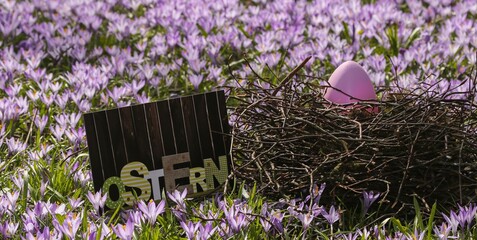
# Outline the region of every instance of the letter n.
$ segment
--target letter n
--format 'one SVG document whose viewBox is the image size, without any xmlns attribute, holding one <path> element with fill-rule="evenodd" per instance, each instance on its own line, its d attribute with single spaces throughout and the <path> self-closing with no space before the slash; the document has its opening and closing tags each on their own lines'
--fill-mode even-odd
<svg viewBox="0 0 477 240">
<path fill-rule="evenodd" d="M 213 189 L 217 187 L 215 183 L 216 181 L 218 185 L 222 184 L 226 181 L 228 174 L 228 172 L 227 159 L 225 155 L 223 156 L 219 156 L 219 167 L 217 167 L 212 159 L 206 159 L 204 160 L 206 179 L 208 189 Z"/>
</svg>

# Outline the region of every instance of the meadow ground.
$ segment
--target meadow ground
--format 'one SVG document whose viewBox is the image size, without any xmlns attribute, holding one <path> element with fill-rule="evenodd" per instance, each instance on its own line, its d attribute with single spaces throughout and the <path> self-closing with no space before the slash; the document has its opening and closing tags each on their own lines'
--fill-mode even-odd
<svg viewBox="0 0 477 240">
<path fill-rule="evenodd" d="M 82 113 L 163 99 L 173 96 L 207 91 L 250 81 L 257 81 L 252 68 L 269 81 L 256 83 L 268 89 L 308 56 L 313 58 L 299 73 L 326 80 L 336 67 L 344 61 L 353 60 L 363 66 L 376 86 L 412 89 L 418 86 L 434 86 L 433 90 L 443 92 L 456 91 L 455 97 L 468 97 L 458 94 L 473 88 L 472 72 L 477 61 L 476 5 L 474 0 L 449 1 L 425 0 L 366 1 L 348 0 L 223 1 L 83 0 L 2 0 L 0 4 L 0 172 L 0 233 L 4 239 L 177 239 L 256 238 L 391 239 L 441 239 L 476 236 L 475 217 L 477 209 L 475 205 L 459 206 L 442 213 L 434 211 L 424 218 L 420 213 L 406 223 L 392 217 L 375 222 L 380 212 L 366 210 L 379 198 L 379 194 L 363 192 L 363 208 L 346 210 L 353 215 L 343 215 L 341 206 L 310 205 L 310 198 L 271 202 L 251 188 L 237 187 L 234 192 L 201 200 L 186 200 L 181 192 L 172 192 L 166 197 L 172 205 L 165 206 L 165 201 L 140 203 L 129 209 L 104 211 L 105 195 L 93 191 Z M 433 214 L 444 217 L 444 221 L 434 221 Z M 416 214 L 421 211 L 416 203 Z"/>
</svg>

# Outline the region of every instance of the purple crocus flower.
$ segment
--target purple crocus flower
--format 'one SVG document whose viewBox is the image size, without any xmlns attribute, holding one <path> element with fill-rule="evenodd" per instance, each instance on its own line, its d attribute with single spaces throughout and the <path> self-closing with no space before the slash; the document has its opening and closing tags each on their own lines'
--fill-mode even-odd
<svg viewBox="0 0 477 240">
<path fill-rule="evenodd" d="M 274 233 L 275 232 L 282 233 L 284 230 L 282 221 L 283 221 L 284 214 L 278 211 L 272 210 L 270 214 L 270 219 L 272 223 L 274 228 L 272 229 Z"/>
<path fill-rule="evenodd" d="M 379 227 L 379 225 L 374 225 L 373 229 L 373 233 L 375 238 L 378 239 L 380 238 L 381 234 L 385 234 L 386 233 L 385 226 L 382 226 L 382 228 Z"/>
<path fill-rule="evenodd" d="M 331 206 L 331 207 L 328 213 L 326 210 L 323 210 L 324 213 L 322 214 L 323 216 L 328 222 L 331 225 L 340 219 L 340 217 L 339 212 L 335 210 L 334 206 Z"/>
<path fill-rule="evenodd" d="M 44 93 L 40 94 L 40 100 L 45 104 L 47 108 L 53 103 L 56 96 L 52 94 L 42 94 Z"/>
<path fill-rule="evenodd" d="M 10 221 L 5 221 L 3 225 L 0 227 L 2 228 L 0 232 L 2 233 L 5 238 L 10 238 L 14 236 L 19 226 L 19 223 L 9 222 Z"/>
<path fill-rule="evenodd" d="M 236 233 L 238 233 L 242 231 L 248 226 L 249 222 L 249 220 L 244 212 L 248 212 L 247 210 L 243 211 L 239 210 L 239 206 L 238 206 L 234 204 L 230 208 L 226 208 L 223 210 L 225 215 L 226 222 L 230 228 L 231 232 Z"/>
<path fill-rule="evenodd" d="M 19 197 L 19 192 L 17 191 L 12 192 L 14 193 L 8 192 L 6 193 L 5 198 L 7 200 L 8 204 L 8 209 L 13 212 L 15 210 L 17 201 Z"/>
<path fill-rule="evenodd" d="M 12 180 L 16 187 L 21 191 L 23 189 L 24 183 L 24 173 L 20 172 L 15 176 L 15 175 L 11 177 Z"/>
<path fill-rule="evenodd" d="M 50 234 L 50 230 L 48 226 L 45 226 L 42 232 L 39 228 L 35 233 L 35 236 L 30 232 L 29 231 L 26 235 L 26 239 L 37 240 L 48 240 L 53 238 Z"/>
<path fill-rule="evenodd" d="M 195 90 L 197 90 L 204 77 L 203 75 L 197 74 L 190 74 L 189 76 L 189 80 L 192 84 L 193 85 Z"/>
<path fill-rule="evenodd" d="M 42 179 L 40 186 L 40 194 L 43 198 L 44 196 L 44 195 L 46 191 L 46 189 L 49 183 L 49 180 L 43 181 Z"/>
<path fill-rule="evenodd" d="M 269 220 L 267 219 L 269 215 L 268 210 L 268 205 L 269 204 L 265 203 L 262 205 L 261 216 L 259 219 L 260 223 L 264 229 L 265 232 L 269 232 L 272 226 Z"/>
<path fill-rule="evenodd" d="M 313 203 L 315 204 L 319 204 L 319 202 L 323 193 L 325 188 L 326 188 L 326 183 L 323 183 L 319 186 L 315 183 L 314 182 L 312 192 L 310 197 L 313 197 Z"/>
<path fill-rule="evenodd" d="M 47 211 L 52 215 L 54 215 L 58 214 L 62 215 L 66 214 L 65 208 L 66 210 L 66 205 L 64 204 L 63 203 L 58 205 L 59 204 L 47 202 L 46 205 Z"/>
<path fill-rule="evenodd" d="M 131 101 L 120 101 L 115 105 L 118 107 L 122 107 L 129 106 L 131 105 Z"/>
<path fill-rule="evenodd" d="M 452 234 L 456 234 L 459 223 L 457 214 L 452 210 L 451 211 L 449 216 L 442 214 L 445 220 L 448 224 L 448 225 L 451 230 Z"/>
<path fill-rule="evenodd" d="M 449 228 L 445 222 L 441 224 L 440 227 L 434 226 L 433 230 L 435 235 L 441 240 L 448 239 L 450 232 L 451 228 Z"/>
<path fill-rule="evenodd" d="M 93 194 L 91 191 L 88 192 L 87 197 L 90 202 L 93 206 L 97 213 L 101 212 L 100 211 L 104 206 L 107 198 L 107 194 L 102 195 L 101 190 Z"/>
<path fill-rule="evenodd" d="M 185 189 L 182 192 L 182 193 L 177 190 L 174 190 L 174 192 L 172 194 L 168 192 L 167 193 L 168 197 L 174 202 L 182 209 L 186 209 L 185 203 L 184 200 L 187 194 L 187 188 L 183 188 Z"/>
<path fill-rule="evenodd" d="M 58 107 L 63 110 L 66 106 L 67 103 L 68 105 L 68 101 L 70 97 L 71 96 L 67 93 L 63 93 L 65 94 L 60 94 L 56 95 L 55 102 Z"/>
<path fill-rule="evenodd" d="M 170 66 L 163 63 L 159 63 L 161 64 L 157 64 L 156 67 L 160 76 L 164 77 L 167 76 L 171 69 L 171 67 Z"/>
<path fill-rule="evenodd" d="M 72 210 L 73 210 L 81 206 L 84 202 L 84 201 L 80 199 L 76 199 L 70 198 L 68 199 Z"/>
<path fill-rule="evenodd" d="M 58 229 L 65 235 L 70 239 L 75 239 L 76 234 L 79 229 L 80 225 L 81 225 L 82 219 L 81 217 L 70 213 L 66 217 L 61 225 L 60 224 L 56 218 L 53 219 L 55 227 Z"/>
<path fill-rule="evenodd" d="M 474 220 L 476 216 L 477 211 L 477 207 L 475 204 L 471 204 L 464 207 L 460 206 L 459 207 L 459 212 L 458 216 L 460 220 L 459 219 L 459 223 L 462 229 L 465 228 L 470 228 L 471 224 Z"/>
<path fill-rule="evenodd" d="M 358 237 L 358 233 L 356 232 L 352 233 L 354 232 L 352 232 L 348 233 L 346 236 L 346 234 L 342 234 L 338 235 L 339 237 L 339 239 L 346 240 L 356 240 Z M 366 239 L 365 237 L 364 239 Z"/>
<path fill-rule="evenodd" d="M 359 236 L 363 239 L 367 239 L 369 238 L 371 234 L 369 230 L 366 227 L 361 231 L 359 228 L 357 232 Z"/>
<path fill-rule="evenodd" d="M 187 215 L 185 211 L 181 209 L 180 208 L 178 204 L 176 207 L 171 209 L 172 212 L 176 217 L 179 221 L 183 222 L 187 221 Z"/>
<path fill-rule="evenodd" d="M 138 93 L 138 91 L 144 87 L 146 82 L 145 81 L 145 80 L 138 81 L 134 80 L 131 84 L 125 84 L 126 88 L 128 88 L 129 92 L 131 92 L 133 96 L 134 95 Z"/>
<path fill-rule="evenodd" d="M 34 121 L 35 125 L 36 125 L 40 132 L 41 133 L 42 133 L 48 122 L 48 116 L 46 115 L 42 116 L 37 116 Z"/>
<path fill-rule="evenodd" d="M 94 233 L 95 237 L 96 237 L 97 237 L 98 231 L 99 229 L 97 228 L 101 228 L 101 232 L 99 238 L 100 239 L 105 239 L 106 237 L 110 237 L 111 233 L 113 232 L 111 228 L 103 221 L 101 224 L 101 226 L 91 226 L 91 224 L 89 228 L 89 232 Z M 97 238 L 93 238 L 95 239 Z M 134 227 L 134 224 L 133 225 Z M 90 235 L 91 237 L 91 234 Z"/>
<path fill-rule="evenodd" d="M 78 105 L 77 103 L 79 111 L 84 113 L 85 112 L 89 111 L 91 108 L 91 102 L 87 100 L 84 99 L 80 101 Z"/>
<path fill-rule="evenodd" d="M 4 89 L 5 93 L 10 97 L 14 98 L 15 97 L 19 94 L 20 91 L 22 86 L 17 84 L 13 84 L 11 85 L 10 85 Z"/>
<path fill-rule="evenodd" d="M 32 213 L 35 216 L 41 219 L 47 215 L 48 214 L 48 210 L 43 202 L 39 201 L 40 202 L 35 203 Z"/>
<path fill-rule="evenodd" d="M 190 60 L 189 63 L 190 68 L 193 72 L 197 74 L 201 72 L 201 70 L 205 68 L 206 64 L 206 62 L 202 60 L 198 59 L 192 59 L 194 60 Z"/>
<path fill-rule="evenodd" d="M 297 217 L 301 222 L 304 230 L 308 229 L 309 226 L 314 218 L 314 216 L 312 214 L 308 213 L 299 213 L 297 216 Z"/>
<path fill-rule="evenodd" d="M 120 99 L 121 98 L 126 94 L 126 88 L 122 87 L 115 87 L 111 90 L 113 91 L 107 90 L 107 92 L 109 96 L 113 101 L 115 103 L 117 103 Z"/>
<path fill-rule="evenodd" d="M 70 125 L 70 126 L 75 127 L 78 123 L 81 118 L 81 114 L 79 113 L 71 113 L 70 115 L 69 113 L 69 118 L 67 119 Z"/>
<path fill-rule="evenodd" d="M 18 153 L 23 151 L 26 149 L 27 145 L 26 143 L 22 143 L 21 140 L 22 139 L 16 139 L 12 137 L 12 138 L 7 139 L 6 143 L 8 147 L 9 153 L 12 154 Z"/>
<path fill-rule="evenodd" d="M 0 230 L 1 236 L 3 236 L 5 238 L 9 237 L 7 236 L 6 223 L 2 223 L 4 224 L 0 224 Z"/>
<path fill-rule="evenodd" d="M 161 200 L 157 206 L 154 201 L 150 200 L 148 204 L 146 205 L 143 200 L 138 203 L 138 207 L 142 212 L 150 225 L 152 225 L 156 222 L 157 218 L 160 214 L 164 213 L 165 209 L 165 200 Z"/>
<path fill-rule="evenodd" d="M 131 240 L 133 236 L 134 232 L 134 224 L 132 220 L 130 219 L 128 219 L 125 225 L 119 224 L 112 228 L 114 233 L 116 234 L 116 236 L 123 240 Z"/>
<path fill-rule="evenodd" d="M 191 221 L 187 221 L 187 223 L 181 221 L 180 224 L 186 234 L 186 235 L 189 240 L 194 239 L 195 236 L 199 227 L 202 224 L 198 223 L 195 223 L 195 224 Z"/>
<path fill-rule="evenodd" d="M 58 142 L 62 140 L 62 137 L 65 132 L 65 128 L 59 124 L 55 124 L 57 125 L 51 126 L 51 124 L 49 128 L 51 132 Z"/>
<path fill-rule="evenodd" d="M 218 227 L 213 227 L 212 223 L 210 222 L 208 222 L 204 225 L 200 224 L 199 226 L 199 230 L 198 237 L 200 240 L 206 240 L 212 237 L 214 234 L 217 228 Z"/>
<path fill-rule="evenodd" d="M 139 103 L 147 103 L 151 101 L 151 99 L 144 91 L 143 93 L 139 95 L 135 95 L 136 101 Z"/>
<path fill-rule="evenodd" d="M 66 135 L 72 144 L 79 145 L 84 138 L 85 136 L 85 131 L 83 127 L 80 127 L 76 129 L 72 128 L 65 132 Z"/>
<path fill-rule="evenodd" d="M 298 214 L 298 212 L 296 210 L 297 206 L 296 205 L 296 201 L 297 200 L 293 199 L 289 201 L 289 206 L 287 208 L 288 211 L 291 216 L 297 216 Z"/>
<path fill-rule="evenodd" d="M 323 206 L 319 206 L 318 204 L 314 203 L 313 202 L 313 206 L 312 204 L 310 211 L 311 209 L 311 214 L 315 216 L 313 217 L 317 217 L 322 214 L 323 208 Z"/>
<path fill-rule="evenodd" d="M 40 97 L 40 92 L 39 92 L 35 90 L 28 90 L 27 93 L 27 95 L 31 100 L 33 102 L 37 101 Z"/>
<path fill-rule="evenodd" d="M 65 127 L 68 124 L 69 120 L 68 116 L 65 114 L 60 114 L 62 115 L 55 116 L 55 119 L 57 123 L 61 126 Z"/>
<path fill-rule="evenodd" d="M 372 204 L 379 198 L 380 194 L 381 193 L 374 193 L 373 191 L 369 191 L 369 192 L 364 191 L 363 194 L 364 215 L 365 214 L 366 214 Z"/>
<path fill-rule="evenodd" d="M 218 225 L 219 232 L 218 230 L 219 235 L 223 238 L 227 238 L 233 235 L 233 233 L 231 231 L 230 227 L 226 222 L 223 218 L 219 226 Z"/>
<path fill-rule="evenodd" d="M 26 214 L 25 214 L 22 218 L 23 227 L 24 231 L 28 232 L 32 232 L 36 229 L 37 229 L 39 225 L 36 218 L 33 216 Z M 33 214 L 33 212 L 30 212 L 30 214 Z"/>
<path fill-rule="evenodd" d="M 133 223 L 138 225 L 142 223 L 144 221 L 144 217 L 141 211 L 134 211 L 134 210 L 129 212 L 127 218 L 131 219 L 133 222 Z"/>
</svg>

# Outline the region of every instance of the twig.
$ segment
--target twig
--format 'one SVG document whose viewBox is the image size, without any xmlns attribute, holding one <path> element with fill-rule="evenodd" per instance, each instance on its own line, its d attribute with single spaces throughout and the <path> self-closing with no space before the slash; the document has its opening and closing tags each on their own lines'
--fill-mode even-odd
<svg viewBox="0 0 477 240">
<path fill-rule="evenodd" d="M 306 65 L 306 64 L 311 58 L 311 56 L 308 56 L 304 61 L 290 72 L 280 83 L 275 89 L 272 93 L 273 96 L 277 96 L 276 95 L 284 85 L 286 85 L 291 78 L 302 68 Z"/>
</svg>

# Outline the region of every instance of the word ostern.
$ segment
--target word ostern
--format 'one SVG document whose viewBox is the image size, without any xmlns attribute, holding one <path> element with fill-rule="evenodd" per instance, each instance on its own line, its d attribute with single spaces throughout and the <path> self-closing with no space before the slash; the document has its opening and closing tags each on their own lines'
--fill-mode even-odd
<svg viewBox="0 0 477 240">
<path fill-rule="evenodd" d="M 104 183 L 102 190 L 108 194 L 106 205 L 109 209 L 114 209 L 125 204 L 131 205 L 138 200 L 150 200 L 152 195 L 153 200 L 158 200 L 162 198 L 162 190 L 170 192 L 176 189 L 182 189 L 187 188 L 189 193 L 197 193 L 215 189 L 226 181 L 228 175 L 227 156 L 218 156 L 218 167 L 211 158 L 203 159 L 204 167 L 198 167 L 190 168 L 190 154 L 187 152 L 174 155 L 162 156 L 162 169 L 148 170 L 145 164 L 138 161 L 130 162 L 123 167 L 120 173 L 120 177 L 114 176 L 107 179 Z M 112 195 L 120 195 L 112 200 Z M 120 194 L 112 194 L 112 191 L 116 191 Z M 160 186 L 162 182 L 164 186 Z"/>
</svg>

